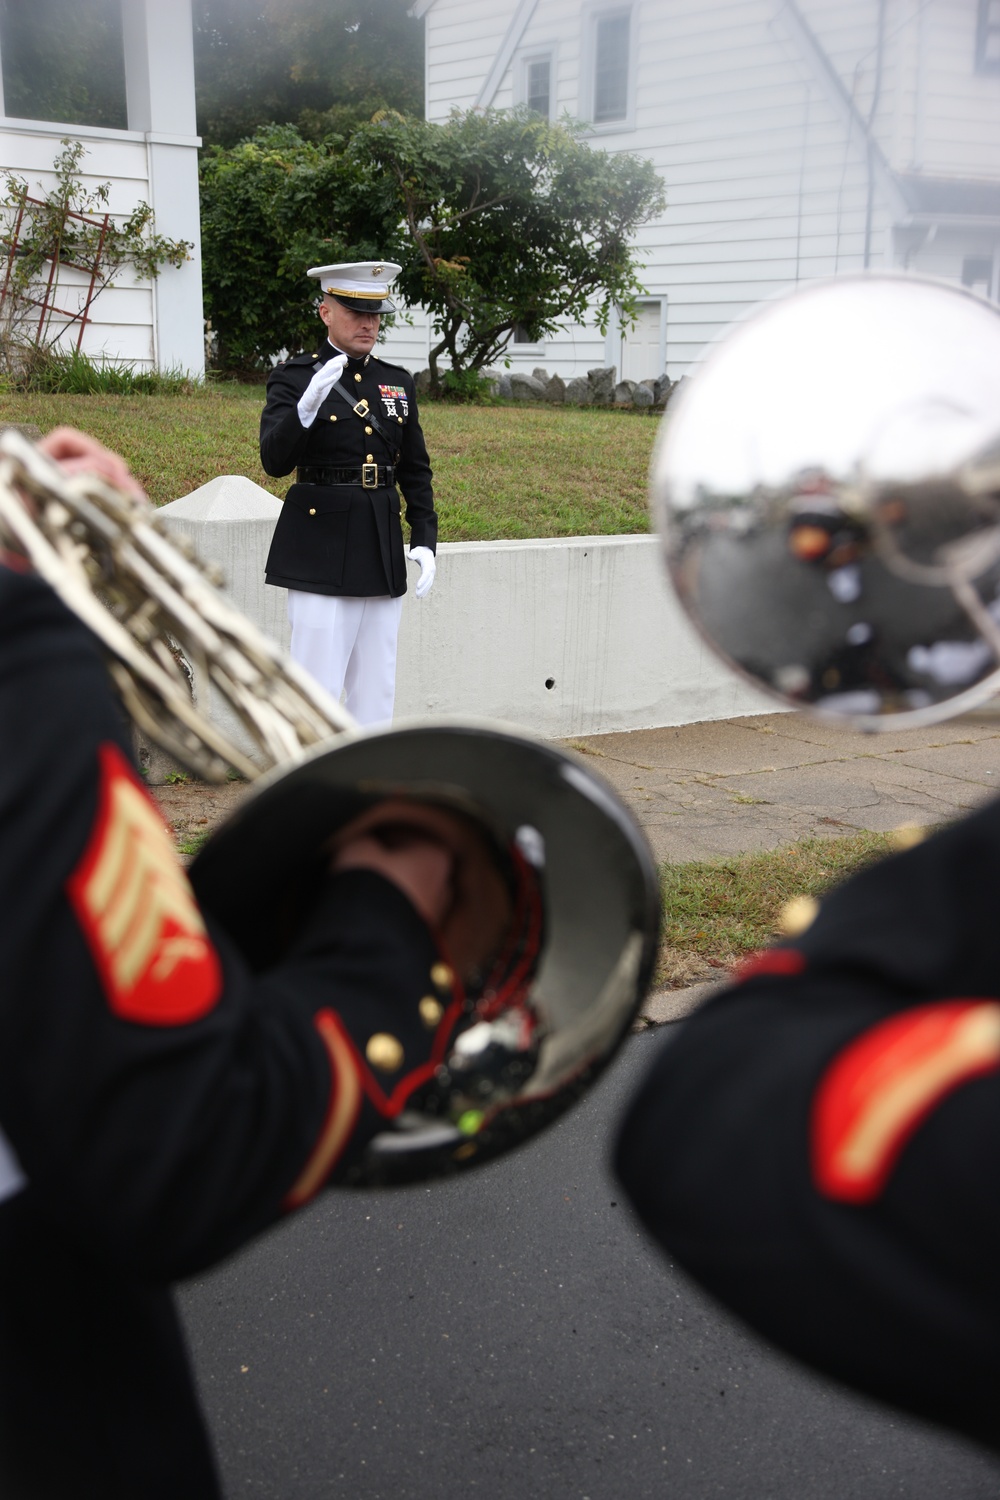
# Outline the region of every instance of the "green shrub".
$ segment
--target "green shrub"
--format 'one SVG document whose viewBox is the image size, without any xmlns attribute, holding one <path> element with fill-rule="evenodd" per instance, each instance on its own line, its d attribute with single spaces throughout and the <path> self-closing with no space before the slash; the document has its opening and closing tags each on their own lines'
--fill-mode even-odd
<svg viewBox="0 0 1000 1500">
<path fill-rule="evenodd" d="M 445 399 L 456 401 L 482 403 L 492 401 L 493 397 L 489 381 L 476 369 L 446 370 L 442 380 L 442 392 Z"/>
<path fill-rule="evenodd" d="M 308 266 L 387 257 L 382 226 L 391 219 L 386 191 L 371 183 L 371 168 L 344 156 L 339 138 L 308 143 L 292 125 L 269 125 L 229 150 L 216 147 L 202 154 L 200 169 L 201 220 L 205 311 L 217 338 L 216 361 L 219 370 L 241 374 L 268 369 L 270 357 L 284 350 L 295 352 L 307 347 L 321 328 L 315 311 L 319 286 L 305 274 Z"/>
</svg>

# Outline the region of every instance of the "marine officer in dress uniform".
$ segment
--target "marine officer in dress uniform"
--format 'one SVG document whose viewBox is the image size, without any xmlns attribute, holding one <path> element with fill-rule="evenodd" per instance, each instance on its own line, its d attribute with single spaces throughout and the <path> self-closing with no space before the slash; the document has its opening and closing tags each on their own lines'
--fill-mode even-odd
<svg viewBox="0 0 1000 1500">
<path fill-rule="evenodd" d="M 396 310 L 387 293 L 401 267 L 390 263 L 361 262 L 313 268 L 307 273 L 319 280 L 322 296 L 318 311 L 328 335 L 318 350 L 298 355 L 278 365 L 269 378 L 260 432 L 261 462 L 266 472 L 278 477 L 297 471 L 276 527 L 266 565 L 266 582 L 287 588 L 292 655 L 338 700 L 345 691 L 345 708 L 363 725 L 390 720 L 393 712 L 398 627 L 406 584 L 406 562 L 400 516 L 400 489 L 404 495 L 410 535 L 409 557 L 421 567 L 415 595 L 425 597 L 434 582 L 437 529 L 430 464 L 418 417 L 414 383 L 409 372 L 374 355 L 382 313 Z"/>
</svg>

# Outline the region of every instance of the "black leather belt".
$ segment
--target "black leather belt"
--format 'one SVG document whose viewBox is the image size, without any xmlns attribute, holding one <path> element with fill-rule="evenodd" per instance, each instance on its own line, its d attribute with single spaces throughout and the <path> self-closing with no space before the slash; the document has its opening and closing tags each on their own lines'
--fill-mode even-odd
<svg viewBox="0 0 1000 1500">
<path fill-rule="evenodd" d="M 393 486 L 395 479 L 395 466 L 381 466 L 374 463 L 367 463 L 355 468 L 299 467 L 297 471 L 297 482 L 305 484 L 322 485 L 360 485 L 365 488 L 374 489 Z"/>
</svg>

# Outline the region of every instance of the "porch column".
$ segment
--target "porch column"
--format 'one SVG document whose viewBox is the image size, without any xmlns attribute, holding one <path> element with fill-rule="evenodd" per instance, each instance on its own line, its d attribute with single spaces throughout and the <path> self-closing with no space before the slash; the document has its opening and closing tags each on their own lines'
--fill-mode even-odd
<svg viewBox="0 0 1000 1500">
<path fill-rule="evenodd" d="M 181 268 L 165 267 L 153 285 L 154 351 L 156 365 L 160 370 L 178 369 L 199 377 L 205 373 L 197 155 L 192 23 L 190 0 L 122 0 L 123 33 L 129 130 L 142 131 L 146 137 L 150 196 L 157 233 L 194 243 L 188 260 Z"/>
</svg>

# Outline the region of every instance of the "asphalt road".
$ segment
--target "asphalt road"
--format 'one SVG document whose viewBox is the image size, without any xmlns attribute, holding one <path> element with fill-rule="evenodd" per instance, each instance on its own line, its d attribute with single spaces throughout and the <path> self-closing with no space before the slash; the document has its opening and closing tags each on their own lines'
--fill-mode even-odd
<svg viewBox="0 0 1000 1500">
<path fill-rule="evenodd" d="M 332 1193 L 217 1272 L 184 1288 L 182 1303 L 229 1496 L 296 1500 L 346 1495 L 361 1500 L 533 1500 L 534 1496 L 573 1500 L 854 1500 L 994 1500 L 1000 1492 L 1000 1466 L 974 1450 L 833 1389 L 778 1358 L 717 1311 L 648 1244 L 632 1220 L 606 1167 L 610 1126 L 661 1032 L 636 1035 L 598 1089 L 575 1113 L 524 1151 L 456 1182 L 389 1193 Z"/>
</svg>

